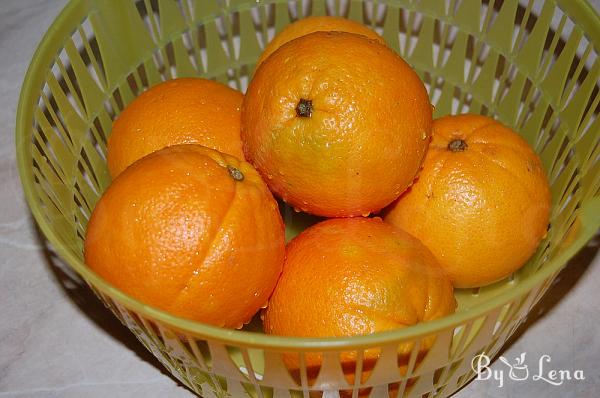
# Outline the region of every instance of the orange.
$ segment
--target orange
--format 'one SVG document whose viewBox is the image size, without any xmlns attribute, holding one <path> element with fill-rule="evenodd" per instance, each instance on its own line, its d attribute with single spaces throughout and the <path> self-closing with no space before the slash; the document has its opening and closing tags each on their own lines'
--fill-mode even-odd
<svg viewBox="0 0 600 398">
<path fill-rule="evenodd" d="M 490 118 L 476 115 L 446 116 L 433 122 L 433 138 L 418 180 L 390 209 L 384 220 L 404 229 L 418 238 L 430 249 L 451 277 L 456 287 L 476 287 L 486 285 L 506 277 L 521 267 L 534 252 L 547 230 L 551 200 L 549 187 L 540 159 L 530 147 L 517 133 Z"/>
<path fill-rule="evenodd" d="M 115 121 L 108 140 L 107 161 L 110 174 L 114 178 L 133 162 L 154 151 L 170 145 L 181 144 L 200 144 L 243 159 L 240 137 L 240 122 L 242 94 L 220 83 L 200 78 L 182 78 L 167 81 L 152 87 L 133 100 L 123 111 Z"/>
<path fill-rule="evenodd" d="M 285 336 L 318 337 L 337 337 L 369 334 L 412 325 L 444 316 L 453 312 L 456 305 L 451 282 L 428 249 L 414 237 L 385 223 L 379 218 L 356 218 L 327 219 L 306 229 L 287 245 L 285 264 L 279 281 L 264 313 L 264 326 L 266 333 Z M 306 354 L 306 362 L 308 369 L 318 368 L 321 359 L 319 354 Z M 342 363 L 353 371 L 352 363 L 356 360 L 356 352 L 347 352 L 342 355 Z M 297 356 L 285 355 L 286 364 L 293 369 L 299 366 Z M 364 355 L 367 362 L 374 360 L 379 353 L 371 350 Z"/>
<path fill-rule="evenodd" d="M 134 163 L 114 180 L 96 205 L 88 225 L 84 251 L 86 264 L 106 280 L 132 297 L 178 316 L 223 327 L 240 327 L 266 304 L 280 274 L 284 256 L 284 230 L 277 204 L 257 172 L 248 163 L 199 145 L 176 145 L 155 152 Z"/>
<path fill-rule="evenodd" d="M 312 33 L 320 31 L 339 31 L 360 34 L 377 41 L 384 45 L 386 44 L 383 38 L 374 31 L 362 24 L 346 18 L 330 16 L 312 16 L 298 20 L 289 25 L 275 36 L 271 42 L 266 46 L 257 63 L 257 67 L 276 50 L 284 44 L 299 37 Z"/>
<path fill-rule="evenodd" d="M 296 208 L 319 216 L 338 217 L 364 215 L 379 210 L 397 198 L 412 182 L 420 166 L 428 144 L 432 120 L 432 110 L 425 88 L 416 73 L 396 54 L 386 46 L 360 35 L 344 32 L 317 32 L 300 37 L 285 44 L 273 53 L 257 70 L 245 96 L 242 111 L 242 139 L 245 156 L 264 177 L 271 191 Z"/>
</svg>

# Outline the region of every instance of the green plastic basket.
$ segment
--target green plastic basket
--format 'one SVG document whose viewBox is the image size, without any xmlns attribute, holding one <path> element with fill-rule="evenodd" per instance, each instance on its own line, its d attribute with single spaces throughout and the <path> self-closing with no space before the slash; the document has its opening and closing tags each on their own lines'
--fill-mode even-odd
<svg viewBox="0 0 600 398">
<path fill-rule="evenodd" d="M 77 271 L 110 309 L 177 378 L 198 395 L 243 397 L 350 396 L 447 397 L 472 379 L 471 359 L 480 352 L 494 357 L 549 286 L 564 265 L 593 236 L 600 224 L 600 71 L 600 20 L 589 4 L 580 0 L 529 1 L 435 0 L 310 1 L 250 0 L 72 0 L 52 25 L 35 53 L 21 92 L 16 133 L 18 164 L 26 198 L 43 233 L 62 258 Z M 105 163 L 106 141 L 113 120 L 142 90 L 165 79 L 186 76 L 206 76 L 244 90 L 264 43 L 291 21 L 309 15 L 342 15 L 373 27 L 421 74 L 439 115 L 463 112 L 489 114 L 520 132 L 540 154 L 550 179 L 554 199 L 549 233 L 527 265 L 508 279 L 481 289 L 456 291 L 459 308 L 452 316 L 400 330 L 348 338 L 311 339 L 268 336 L 252 330 L 226 330 L 178 318 L 138 302 L 105 282 L 84 265 L 82 257 L 83 237 L 89 215 L 109 179 Z M 378 350 L 379 357 L 368 378 L 350 377 L 341 368 L 340 353 L 353 351 L 357 358 L 354 374 L 362 375 L 362 369 L 373 366 L 363 361 L 365 350 Z M 303 359 L 307 353 L 321 353 L 323 360 L 316 380 L 309 376 Z M 286 352 L 300 356 L 301 369 L 292 375 L 281 359 Z M 291 211 L 285 213 L 290 235 L 306 221 Z M 416 342 L 408 357 L 398 361 L 398 346 Z M 426 352 L 419 351 L 419 340 L 435 335 L 435 344 Z"/>
</svg>

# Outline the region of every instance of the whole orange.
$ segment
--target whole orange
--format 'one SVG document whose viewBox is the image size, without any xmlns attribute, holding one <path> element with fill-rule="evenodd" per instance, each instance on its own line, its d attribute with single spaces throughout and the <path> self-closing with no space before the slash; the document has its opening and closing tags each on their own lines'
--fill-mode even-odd
<svg viewBox="0 0 600 398">
<path fill-rule="evenodd" d="M 263 316 L 265 332 L 273 335 L 311 337 L 334 337 L 364 335 L 412 325 L 444 316 L 453 312 L 456 305 L 451 282 L 428 249 L 418 240 L 407 233 L 385 223 L 379 218 L 350 218 L 330 219 L 311 226 L 288 243 L 283 271 Z M 317 368 L 321 359 L 319 354 L 306 354 L 306 363 L 309 370 Z M 356 352 L 347 352 L 341 357 L 342 363 L 354 371 L 352 364 L 356 359 Z M 368 370 L 379 353 L 372 350 L 365 354 L 366 364 L 364 370 Z M 292 354 L 284 357 L 288 365 L 293 369 L 300 365 Z M 410 346 L 399 350 L 400 355 L 410 351 Z"/>
<path fill-rule="evenodd" d="M 551 201 L 549 186 L 540 159 L 523 138 L 507 127 L 488 117 L 470 114 L 440 118 L 434 121 L 433 137 L 418 180 L 390 209 L 385 218 L 387 222 L 404 229 L 418 238 L 430 249 L 451 277 L 456 287 L 475 287 L 487 285 L 508 276 L 522 266 L 534 252 L 547 230 Z"/>
<path fill-rule="evenodd" d="M 266 303 L 280 274 L 284 257 L 284 229 L 276 202 L 257 172 L 248 163 L 199 145 L 175 145 L 155 152 L 137 161 L 116 178 L 102 196 L 95 208 L 88 224 L 84 251 L 86 264 L 113 285 L 143 302 L 182 317 L 224 327 L 241 327 Z"/>
<path fill-rule="evenodd" d="M 389 48 L 364 36 L 345 32 L 316 32 L 295 39 L 281 46 L 258 68 L 248 88 L 242 108 L 242 139 L 245 156 L 264 177 L 271 191 L 296 208 L 316 215 L 332 217 L 364 215 L 379 210 L 397 198 L 412 182 L 420 166 L 428 144 L 432 120 L 432 109 L 423 83 L 409 65 Z"/>
<path fill-rule="evenodd" d="M 384 45 L 386 44 L 383 38 L 378 34 L 364 25 L 355 21 L 341 17 L 327 16 L 311 16 L 306 18 L 300 19 L 289 25 L 275 36 L 264 49 L 257 63 L 257 67 L 276 50 L 284 44 L 299 37 L 312 33 L 320 31 L 339 31 L 360 34 L 377 41 Z"/>
<path fill-rule="evenodd" d="M 110 174 L 114 178 L 133 162 L 154 151 L 174 144 L 200 144 L 243 159 L 243 155 L 240 138 L 240 119 L 243 94 L 215 81 L 199 78 L 179 78 L 164 82 L 152 87 L 133 100 L 123 111 L 114 122 L 107 146 L 107 161 Z"/>
</svg>

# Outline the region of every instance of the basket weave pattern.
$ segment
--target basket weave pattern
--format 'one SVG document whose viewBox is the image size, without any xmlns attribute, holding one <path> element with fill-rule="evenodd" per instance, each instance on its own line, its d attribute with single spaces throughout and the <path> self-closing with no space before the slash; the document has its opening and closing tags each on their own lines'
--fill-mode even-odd
<svg viewBox="0 0 600 398">
<path fill-rule="evenodd" d="M 105 304 L 178 379 L 198 395 L 209 397 L 252 397 L 347 396 L 447 397 L 472 379 L 471 359 L 482 352 L 493 358 L 548 288 L 568 259 L 587 241 L 600 225 L 600 99 L 598 83 L 600 76 L 600 23 L 582 1 L 529 1 L 525 7 L 516 0 L 418 0 L 327 1 L 181 0 L 99 1 L 72 1 L 55 23 L 36 54 L 25 83 L 19 109 L 17 136 L 19 165 L 26 196 L 42 231 L 60 254 L 82 276 Z M 226 331 L 178 319 L 142 304 L 115 290 L 84 266 L 82 252 L 86 224 L 94 205 L 110 180 L 105 163 L 106 141 L 112 122 L 127 104 L 149 86 L 174 77 L 201 76 L 212 78 L 244 91 L 263 45 L 288 23 L 306 15 L 342 15 L 373 27 L 415 68 L 427 86 L 437 116 L 451 113 L 468 112 L 491 115 L 520 132 L 539 154 L 551 181 L 553 204 L 549 233 L 527 265 L 508 279 L 483 289 L 457 291 L 458 312 L 449 318 L 406 329 L 357 338 L 312 340 L 271 337 L 252 332 Z M 316 379 L 310 377 L 303 357 L 310 352 L 320 353 L 323 360 Z M 354 352 L 357 358 L 354 379 L 343 373 L 340 352 Z M 298 355 L 302 368 L 293 375 L 282 362 L 284 353 Z M 366 350 L 377 350 L 380 354 L 376 364 L 363 362 Z M 436 337 L 432 347 L 421 351 L 421 340 L 427 337 Z M 408 356 L 397 358 L 403 347 L 411 347 Z M 373 368 L 366 380 L 360 377 L 364 368 Z M 295 216 L 291 213 L 285 216 L 287 223 Z"/>
</svg>

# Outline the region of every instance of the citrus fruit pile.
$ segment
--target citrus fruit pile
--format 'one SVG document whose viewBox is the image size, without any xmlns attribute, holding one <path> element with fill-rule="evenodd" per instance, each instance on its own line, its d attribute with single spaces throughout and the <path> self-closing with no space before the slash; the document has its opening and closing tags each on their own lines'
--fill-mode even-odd
<svg viewBox="0 0 600 398">
<path fill-rule="evenodd" d="M 417 74 L 377 33 L 356 22 L 336 17 L 310 17 L 289 25 L 268 44 L 260 58 L 245 95 L 224 85 L 201 78 L 173 79 L 150 88 L 125 108 L 114 123 L 108 143 L 107 163 L 113 181 L 99 200 L 88 223 L 84 252 L 86 264 L 110 283 L 140 301 L 185 318 L 223 327 L 240 328 L 262 309 L 265 333 L 288 336 L 329 337 L 369 334 L 440 318 L 455 311 L 454 288 L 479 287 L 499 281 L 519 269 L 530 258 L 546 233 L 550 208 L 550 192 L 540 159 L 518 134 L 487 116 L 455 115 L 434 120 L 427 90 Z M 284 223 L 280 210 L 284 205 L 326 219 L 309 227 L 286 244 Z"/>
</svg>

